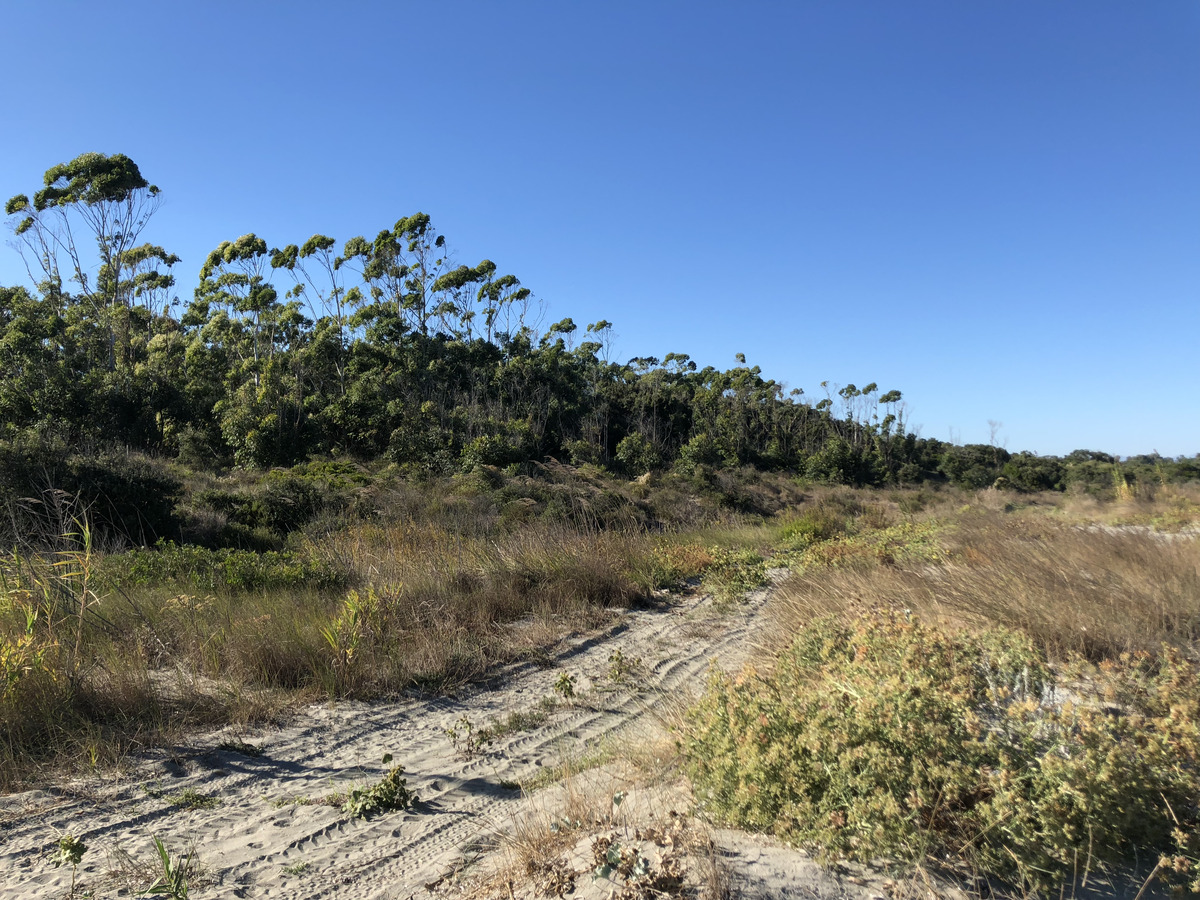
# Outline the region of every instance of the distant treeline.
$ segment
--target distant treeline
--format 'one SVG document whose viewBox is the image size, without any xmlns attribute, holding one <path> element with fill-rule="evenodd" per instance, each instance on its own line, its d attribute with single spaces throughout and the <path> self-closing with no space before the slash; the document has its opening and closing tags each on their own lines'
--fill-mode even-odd
<svg viewBox="0 0 1200 900">
<path fill-rule="evenodd" d="M 1200 479 L 1200 459 L 1142 457 L 1121 463 L 1106 454 L 1080 451 L 1058 459 L 921 438 L 907 430 L 900 392 L 870 384 L 827 387 L 814 399 L 763 377 L 757 365 L 699 369 L 686 353 L 611 361 L 611 322 L 578 326 L 568 318 L 539 331 L 530 320 L 531 292 L 486 258 L 475 266 L 453 265 L 447 244 L 424 213 L 404 217 L 372 238 L 354 236 L 340 244 L 324 234 L 278 248 L 251 234 L 221 244 L 205 259 L 189 302 L 177 299 L 174 254 L 140 238 L 161 197 L 128 157 L 86 154 L 46 172 L 44 188 L 5 204 L 17 244 L 38 288 L 0 287 L 0 464 L 6 491 L 16 491 L 47 446 L 132 448 L 197 467 L 285 468 L 319 456 L 390 461 L 413 477 L 434 476 L 479 466 L 519 467 L 552 458 L 575 464 L 591 463 L 631 476 L 662 468 L 701 478 L 716 468 L 744 466 L 788 470 L 822 481 L 866 485 L 947 481 L 970 487 L 1005 486 L 1017 490 L 1061 490 L 1073 484 L 1112 486 L 1115 479 Z M 65 491 L 114 475 L 85 454 L 56 474 Z"/>
</svg>

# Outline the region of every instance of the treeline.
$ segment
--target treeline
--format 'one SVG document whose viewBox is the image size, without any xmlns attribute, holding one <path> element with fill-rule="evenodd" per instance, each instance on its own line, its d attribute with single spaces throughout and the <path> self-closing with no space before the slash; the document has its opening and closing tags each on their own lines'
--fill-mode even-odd
<svg viewBox="0 0 1200 900">
<path fill-rule="evenodd" d="M 1084 451 L 1059 459 L 919 438 L 907 429 L 900 392 L 875 385 L 828 387 L 815 401 L 779 385 L 740 357 L 731 369 L 699 368 L 685 353 L 611 361 L 612 323 L 600 321 L 581 328 L 567 318 L 539 333 L 530 320 L 531 292 L 486 258 L 474 266 L 454 265 L 445 239 L 423 212 L 402 218 L 390 229 L 338 242 L 324 234 L 275 248 L 253 233 L 221 243 L 204 261 L 189 301 L 178 299 L 175 254 L 141 239 L 162 195 L 125 155 L 86 154 L 47 171 L 41 190 L 9 199 L 5 210 L 36 289 L 0 287 L 0 438 L 10 458 L 52 438 L 73 447 L 121 446 L 177 459 L 192 467 L 272 468 L 326 456 L 389 461 L 413 477 L 443 474 L 482 465 L 519 467 L 550 458 L 599 465 L 630 475 L 667 467 L 693 477 L 722 467 L 751 466 L 792 471 L 825 481 L 863 485 L 943 480 L 974 487 L 996 484 L 1022 490 L 1062 489 L 1074 482 L 1112 485 L 1115 458 Z M 1134 477 L 1200 478 L 1200 461 L 1151 458 Z"/>
</svg>

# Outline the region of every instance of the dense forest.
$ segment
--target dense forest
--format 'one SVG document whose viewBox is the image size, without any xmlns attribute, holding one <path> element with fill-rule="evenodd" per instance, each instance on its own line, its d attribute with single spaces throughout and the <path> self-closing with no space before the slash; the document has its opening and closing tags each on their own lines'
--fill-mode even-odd
<svg viewBox="0 0 1200 900">
<path fill-rule="evenodd" d="M 179 257 L 144 238 L 162 196 L 127 156 L 89 153 L 46 171 L 43 188 L 5 204 L 14 240 L 36 288 L 0 286 L 0 499 L 8 505 L 54 492 L 142 498 L 146 520 L 172 495 L 162 468 L 130 460 L 174 460 L 191 470 L 277 470 L 321 459 L 393 465 L 404 478 L 430 478 L 484 466 L 527 472 L 549 459 L 597 466 L 630 477 L 661 469 L 702 481 L 721 469 L 748 466 L 794 473 L 816 481 L 858 485 L 938 483 L 1017 490 L 1111 489 L 1116 482 L 1200 480 L 1200 456 L 1173 460 L 1151 455 L 1121 461 L 1102 452 L 1081 451 L 1059 458 L 924 438 L 909 430 L 900 391 L 869 384 L 823 385 L 817 398 L 785 389 L 739 355 L 733 369 L 699 368 L 685 352 L 612 360 L 612 324 L 603 320 L 581 327 L 567 317 L 540 331 L 530 290 L 487 258 L 472 266 L 456 263 L 446 240 L 424 212 L 406 216 L 372 238 L 316 236 L 277 248 L 253 233 L 221 242 L 204 260 L 189 298 L 180 300 Z"/>
</svg>

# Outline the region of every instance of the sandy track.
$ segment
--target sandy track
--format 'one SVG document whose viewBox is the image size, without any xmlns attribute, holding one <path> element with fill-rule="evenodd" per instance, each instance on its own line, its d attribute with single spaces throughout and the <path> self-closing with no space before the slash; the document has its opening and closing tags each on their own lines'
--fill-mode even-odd
<svg viewBox="0 0 1200 900">
<path fill-rule="evenodd" d="M 200 735 L 187 746 L 145 755 L 118 779 L 98 779 L 0 798 L 0 900 L 66 895 L 70 871 L 51 867 L 49 855 L 60 834 L 69 832 L 85 841 L 90 850 L 80 871 L 80 887 L 93 889 L 96 897 L 127 896 L 130 882 L 111 875 L 114 848 L 149 862 L 154 834 L 175 852 L 193 841 L 208 884 L 192 895 L 293 900 L 337 896 L 406 898 L 419 895 L 460 857 L 464 847 L 508 817 L 519 806 L 520 793 L 508 786 L 610 742 L 628 743 L 654 730 L 657 709 L 702 685 L 711 659 L 730 669 L 740 665 L 756 641 L 765 591 L 732 610 L 716 611 L 711 598 L 695 595 L 623 614 L 617 624 L 598 634 L 578 638 L 561 647 L 553 668 L 519 667 L 458 699 L 422 699 L 383 704 L 341 703 L 310 706 L 285 727 L 239 735 L 264 749 L 259 758 L 217 749 L 230 732 Z M 574 707 L 556 709 L 537 729 L 507 734 L 470 760 L 456 755 L 444 731 L 466 715 L 477 728 L 509 712 L 537 710 L 564 671 L 574 675 L 579 696 Z M 413 810 L 350 821 L 339 810 L 310 801 L 377 781 L 385 772 L 384 753 L 400 764 L 421 801 Z M 220 799 L 219 807 L 184 811 L 166 799 L 189 789 Z M 642 666 L 619 686 L 608 677 L 609 657 L 618 648 L 627 660 L 642 659 Z"/>
</svg>

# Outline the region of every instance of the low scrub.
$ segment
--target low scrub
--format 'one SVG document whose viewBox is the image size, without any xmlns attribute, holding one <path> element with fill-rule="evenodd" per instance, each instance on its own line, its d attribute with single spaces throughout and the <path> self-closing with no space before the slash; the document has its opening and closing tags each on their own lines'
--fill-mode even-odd
<svg viewBox="0 0 1200 900">
<path fill-rule="evenodd" d="M 903 612 L 875 611 L 842 623 L 828 618 L 803 629 L 769 672 L 744 671 L 736 680 L 715 671 L 706 694 L 690 713 L 683 743 L 698 798 L 711 813 L 733 825 L 772 832 L 795 843 L 814 846 L 828 857 L 924 859 L 954 857 L 1034 891 L 1050 890 L 1082 868 L 1127 862 L 1137 855 L 1165 856 L 1165 869 L 1185 881 L 1194 878 L 1200 785 L 1200 683 L 1195 666 L 1174 652 L 1124 655 L 1097 668 L 1078 664 L 1058 688 L 1046 659 L 1033 640 L 1013 631 L 992 628 L 973 634 L 928 625 Z"/>
<path fill-rule="evenodd" d="M 759 553 L 749 549 L 730 549 L 715 547 L 710 550 L 712 561 L 705 571 L 704 578 L 705 587 L 712 591 L 718 601 L 727 602 L 743 598 L 749 592 L 767 584 L 766 561 Z"/>
<path fill-rule="evenodd" d="M 250 591 L 337 587 L 345 584 L 347 574 L 309 550 L 257 552 L 225 548 L 215 550 L 193 545 L 179 545 L 169 541 L 161 541 L 152 549 L 138 549 L 105 557 L 98 574 L 103 583 L 115 589 L 149 586 L 173 586 L 204 591 Z"/>
<path fill-rule="evenodd" d="M 925 618 L 1020 629 L 1054 657 L 1077 652 L 1097 663 L 1129 651 L 1156 652 L 1163 642 L 1186 648 L 1200 637 L 1200 540 L 1142 530 L 1065 524 L 1049 516 L 970 510 L 948 522 L 907 524 L 851 539 L 839 538 L 815 545 L 802 555 L 803 564 L 782 589 L 772 608 L 783 643 L 813 619 L 880 603 L 916 611 Z"/>
<path fill-rule="evenodd" d="M 378 697 L 414 685 L 435 688 L 469 681 L 506 662 L 543 656 L 564 633 L 597 625 L 649 594 L 652 542 L 638 535 L 585 535 L 554 527 L 531 527 L 517 534 L 467 537 L 436 525 L 357 523 L 299 551 L 260 553 L 169 545 L 102 558 L 81 547 L 52 556 L 0 559 L 0 790 L 35 774 L 38 762 L 110 758 L 131 740 L 144 744 L 173 727 L 272 713 L 272 707 L 315 697 Z"/>
</svg>

